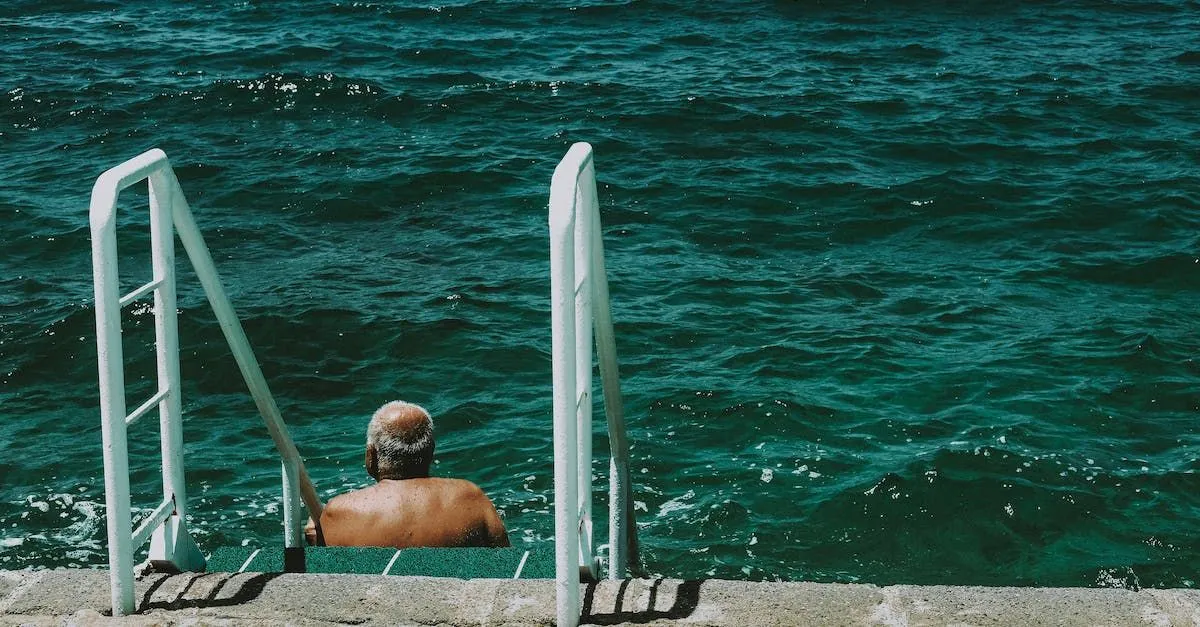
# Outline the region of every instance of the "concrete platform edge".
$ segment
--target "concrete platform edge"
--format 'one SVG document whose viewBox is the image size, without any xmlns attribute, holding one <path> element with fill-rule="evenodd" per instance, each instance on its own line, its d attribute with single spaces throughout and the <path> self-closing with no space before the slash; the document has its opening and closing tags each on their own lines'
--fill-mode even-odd
<svg viewBox="0 0 1200 627">
<path fill-rule="evenodd" d="M 555 616 L 552 580 L 455 579 L 393 576 L 255 573 L 191 573 L 148 576 L 138 582 L 139 614 L 122 618 L 108 617 L 108 571 L 64 569 L 40 571 L 0 571 L 0 625 L 345 625 L 551 625 Z M 1200 627 L 1200 590 L 1181 589 L 1132 591 L 1121 589 L 978 587 L 748 582 L 720 580 L 648 580 L 603 581 L 586 587 L 584 624 L 675 624 L 747 627 L 753 625 L 1139 625 Z"/>
</svg>

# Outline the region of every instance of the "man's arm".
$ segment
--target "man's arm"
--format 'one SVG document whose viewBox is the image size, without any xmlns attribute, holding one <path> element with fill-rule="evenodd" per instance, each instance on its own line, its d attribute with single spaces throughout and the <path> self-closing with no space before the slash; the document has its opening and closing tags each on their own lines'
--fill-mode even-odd
<svg viewBox="0 0 1200 627">
<path fill-rule="evenodd" d="M 314 520 L 310 517 L 305 525 L 304 532 L 306 543 L 310 546 L 325 546 L 323 535 L 319 526 L 315 524 Z"/>
<path fill-rule="evenodd" d="M 485 522 L 488 538 L 488 546 L 493 547 L 507 547 L 511 546 L 506 529 L 495 508 L 493 503 L 485 496 L 484 498 L 486 502 L 485 510 Z"/>
</svg>

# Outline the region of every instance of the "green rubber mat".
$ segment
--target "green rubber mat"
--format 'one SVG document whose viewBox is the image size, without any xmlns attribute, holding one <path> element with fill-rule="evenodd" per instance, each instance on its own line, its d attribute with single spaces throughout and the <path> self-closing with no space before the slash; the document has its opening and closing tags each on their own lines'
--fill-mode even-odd
<svg viewBox="0 0 1200 627">
<path fill-rule="evenodd" d="M 271 547 L 262 549 L 244 548 L 218 548 L 208 559 L 207 569 L 211 572 L 291 572 L 412 575 L 469 579 L 474 578 L 554 578 L 554 558 L 552 550 L 513 548 L 415 548 L 399 550 L 387 548 L 335 547 L 307 547 L 303 549 L 285 549 Z"/>
</svg>

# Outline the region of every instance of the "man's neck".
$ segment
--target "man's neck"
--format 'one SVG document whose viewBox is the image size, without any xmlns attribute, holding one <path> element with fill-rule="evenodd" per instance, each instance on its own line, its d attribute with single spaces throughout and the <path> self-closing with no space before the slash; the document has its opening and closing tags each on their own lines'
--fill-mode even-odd
<svg viewBox="0 0 1200 627">
<path fill-rule="evenodd" d="M 377 478 L 377 482 L 390 481 L 402 481 L 414 479 L 426 479 L 430 478 L 430 474 L 426 473 L 427 474 L 399 476 Z"/>
</svg>

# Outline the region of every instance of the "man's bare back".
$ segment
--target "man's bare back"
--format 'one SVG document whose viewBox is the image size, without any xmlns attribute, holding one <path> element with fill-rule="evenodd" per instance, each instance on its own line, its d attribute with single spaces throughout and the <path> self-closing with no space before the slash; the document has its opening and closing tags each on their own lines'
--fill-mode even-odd
<svg viewBox="0 0 1200 627">
<path fill-rule="evenodd" d="M 435 447 L 431 417 L 421 406 L 394 400 L 376 411 L 368 427 L 365 463 L 367 472 L 378 483 L 336 497 L 330 501 L 321 514 L 318 528 L 311 519 L 305 531 L 309 543 L 333 546 L 426 547 L 510 547 L 505 528 L 493 504 L 480 488 L 468 480 L 429 477 Z"/>
<path fill-rule="evenodd" d="M 329 502 L 321 517 L 321 526 L 325 544 L 331 546 L 378 546 L 402 548 L 427 546 L 450 547 L 509 547 L 506 531 L 492 503 L 479 487 L 467 480 L 425 477 L 400 480 L 383 479 L 374 485 L 338 496 Z"/>
</svg>

